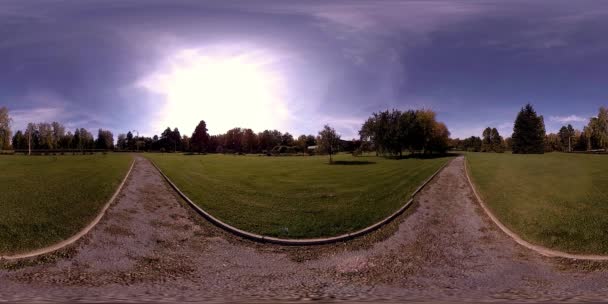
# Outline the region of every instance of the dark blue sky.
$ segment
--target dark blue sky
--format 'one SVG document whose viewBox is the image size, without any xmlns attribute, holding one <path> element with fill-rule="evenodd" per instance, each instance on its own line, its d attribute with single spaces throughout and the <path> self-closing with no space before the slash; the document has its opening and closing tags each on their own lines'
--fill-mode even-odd
<svg viewBox="0 0 608 304">
<path fill-rule="evenodd" d="M 520 107 L 530 101 L 544 117 L 548 131 L 555 131 L 565 122 L 579 128 L 603 105 L 608 104 L 608 1 L 275 1 L 152 1 L 1 1 L 0 7 L 0 105 L 8 106 L 14 121 L 13 129 L 21 129 L 29 121 L 63 121 L 68 127 L 107 128 L 116 134 L 135 129 L 146 135 L 158 134 L 168 125 L 190 134 L 199 119 L 207 120 L 211 133 L 225 132 L 229 127 L 277 128 L 294 134 L 315 133 L 328 122 L 346 137 L 354 137 L 361 124 L 372 112 L 392 108 L 404 109 L 426 107 L 436 111 L 455 137 L 479 135 L 486 126 L 498 127 L 502 134 L 510 137 L 513 121 Z"/>
</svg>

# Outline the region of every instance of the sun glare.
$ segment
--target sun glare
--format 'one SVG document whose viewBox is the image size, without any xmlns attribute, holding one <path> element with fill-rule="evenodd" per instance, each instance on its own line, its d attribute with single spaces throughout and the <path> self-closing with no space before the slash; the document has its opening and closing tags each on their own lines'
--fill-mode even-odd
<svg viewBox="0 0 608 304">
<path fill-rule="evenodd" d="M 206 55 L 199 51 L 187 50 L 179 53 L 172 59 L 167 71 L 160 72 L 144 80 L 143 86 L 166 96 L 166 103 L 162 109 L 161 128 L 178 125 L 187 128 L 181 131 L 191 132 L 201 119 L 205 120 L 211 133 L 220 133 L 234 127 L 245 127 L 260 131 L 266 128 L 280 128 L 287 112 L 281 93 L 281 80 L 278 74 L 268 67 L 268 62 L 259 56 L 235 55 L 226 56 Z"/>
</svg>

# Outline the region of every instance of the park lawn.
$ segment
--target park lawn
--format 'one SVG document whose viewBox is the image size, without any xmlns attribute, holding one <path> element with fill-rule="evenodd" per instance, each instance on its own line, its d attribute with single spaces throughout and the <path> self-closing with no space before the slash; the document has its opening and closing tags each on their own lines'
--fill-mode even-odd
<svg viewBox="0 0 608 304">
<path fill-rule="evenodd" d="M 482 153 L 467 153 L 466 157 L 468 162 L 472 178 L 485 202 L 503 223 L 527 241 L 555 249 L 575 253 L 608 254 L 608 156 L 579 154 L 553 153 L 541 155 L 529 155 Z"/>
<path fill-rule="evenodd" d="M 48 246 L 73 236 L 93 220 L 120 184 L 131 164 L 132 156 L 124 154 L 108 154 L 106 155 L 27 156 L 18 155 L 0 156 L 0 255 L 19 253 Z"/>
<path fill-rule="evenodd" d="M 335 156 L 336 164 L 328 165 L 328 156 L 298 156 L 270 157 L 264 156 L 147 154 L 189 198 L 212 215 L 229 224 L 243 230 L 263 235 L 286 238 L 309 238 L 334 236 L 362 229 L 384 218 L 400 208 L 405 203 L 416 188 L 448 161 L 449 157 L 430 159 L 410 159 L 392 160 L 374 156 L 356 157 L 345 154 Z"/>
</svg>

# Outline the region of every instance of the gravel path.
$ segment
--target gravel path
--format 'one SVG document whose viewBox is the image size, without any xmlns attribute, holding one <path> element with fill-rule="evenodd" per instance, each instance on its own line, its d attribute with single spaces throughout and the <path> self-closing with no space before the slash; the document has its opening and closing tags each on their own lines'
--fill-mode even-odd
<svg viewBox="0 0 608 304">
<path fill-rule="evenodd" d="M 608 264 L 544 258 L 521 247 L 495 228 L 475 202 L 464 175 L 463 158 L 457 158 L 449 165 L 418 195 L 412 208 L 389 225 L 367 236 L 345 243 L 312 247 L 286 247 L 259 244 L 234 237 L 209 224 L 188 208 L 174 193 L 148 161 L 138 157 L 132 173 L 119 198 L 99 224 L 87 236 L 72 247 L 51 256 L 17 263 L 0 262 L 0 300 L 119 301 L 231 300 L 262 301 L 269 299 L 294 300 L 312 299 L 355 300 L 418 300 L 422 299 L 491 301 L 506 300 L 606 300 L 608 293 Z"/>
</svg>

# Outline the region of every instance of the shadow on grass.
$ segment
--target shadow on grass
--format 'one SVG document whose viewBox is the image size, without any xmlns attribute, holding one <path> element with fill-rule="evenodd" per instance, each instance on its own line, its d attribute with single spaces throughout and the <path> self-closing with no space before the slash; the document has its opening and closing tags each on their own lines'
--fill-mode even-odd
<svg viewBox="0 0 608 304">
<path fill-rule="evenodd" d="M 331 164 L 334 165 L 369 165 L 374 164 L 377 162 L 369 161 L 346 161 L 338 160 L 340 161 L 335 161 Z"/>
</svg>

